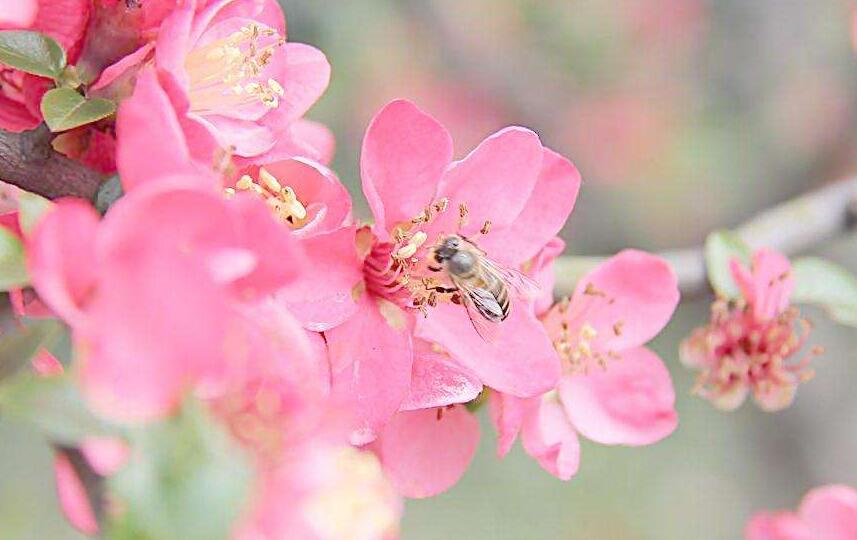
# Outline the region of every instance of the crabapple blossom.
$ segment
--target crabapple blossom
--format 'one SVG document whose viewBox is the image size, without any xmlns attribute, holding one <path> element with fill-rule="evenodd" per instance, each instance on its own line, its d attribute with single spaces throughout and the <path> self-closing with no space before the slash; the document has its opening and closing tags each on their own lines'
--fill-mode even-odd
<svg viewBox="0 0 857 540">
<path fill-rule="evenodd" d="M 718 299 L 711 307 L 712 316 L 708 325 L 697 329 L 681 344 L 681 360 L 687 366 L 700 371 L 694 391 L 720 409 L 733 410 L 740 406 L 750 393 L 763 410 L 775 412 L 792 404 L 798 384 L 812 377 L 813 372 L 808 366 L 811 357 L 820 353 L 820 348 L 814 348 L 801 359 L 796 359 L 809 336 L 810 323 L 800 317 L 799 310 L 788 303 L 795 286 L 788 259 L 774 251 L 762 249 L 754 253 L 751 268 L 746 268 L 736 260 L 730 262 L 731 273 L 741 292 L 741 298 L 733 301 Z"/>
<path fill-rule="evenodd" d="M 407 101 L 394 101 L 381 110 L 371 122 L 364 139 L 361 160 L 363 189 L 376 222 L 359 230 L 356 243 L 363 262 L 363 281 L 353 291 L 359 309 L 349 320 L 327 332 L 335 391 L 350 396 L 359 415 L 353 441 L 357 443 L 371 442 L 408 396 L 414 360 L 414 336 L 427 341 L 477 377 L 481 383 L 518 396 L 532 396 L 555 385 L 560 366 L 549 339 L 524 297 L 518 299 L 496 340 L 486 340 L 473 326 L 459 296 L 445 292 L 441 275 L 430 270 L 432 249 L 445 235 L 457 233 L 471 237 L 490 258 L 517 271 L 554 237 L 566 220 L 574 204 L 581 178 L 570 162 L 542 145 L 535 133 L 513 126 L 490 136 L 463 160 L 452 162 L 452 138 L 438 122 Z"/>
<path fill-rule="evenodd" d="M 672 383 L 667 369 L 655 353 L 643 346 L 668 323 L 679 299 L 676 275 L 665 260 L 639 251 L 626 250 L 609 259 L 580 280 L 573 295 L 550 308 L 541 318 L 551 338 L 562 365 L 562 375 L 555 389 L 542 395 L 524 399 L 502 393 L 491 393 L 490 411 L 498 436 L 498 456 L 507 454 L 520 431 L 524 449 L 546 470 L 561 479 L 569 479 L 577 472 L 580 456 L 578 434 L 600 444 L 638 446 L 652 444 L 671 434 L 677 425 Z"/>
</svg>

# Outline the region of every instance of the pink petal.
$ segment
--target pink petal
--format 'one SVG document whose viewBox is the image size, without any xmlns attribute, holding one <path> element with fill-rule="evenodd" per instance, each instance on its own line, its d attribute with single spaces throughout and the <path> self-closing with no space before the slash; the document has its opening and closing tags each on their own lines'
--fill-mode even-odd
<svg viewBox="0 0 857 540">
<path fill-rule="evenodd" d="M 223 148 L 233 147 L 235 155 L 244 157 L 260 155 L 271 149 L 276 141 L 274 132 L 269 128 L 263 125 L 242 119 L 236 119 L 218 115 L 208 114 L 204 116 L 194 116 L 195 120 L 207 129 Z"/>
<path fill-rule="evenodd" d="M 293 138 L 302 145 L 312 148 L 316 160 L 325 165 L 327 165 L 332 161 L 335 149 L 335 139 L 333 133 L 323 124 L 311 120 L 301 119 L 291 123 L 290 130 Z"/>
<path fill-rule="evenodd" d="M 445 128 L 410 102 L 400 100 L 392 102 L 383 108 L 371 122 L 364 138 L 361 156 L 361 170 L 363 191 L 375 218 L 377 231 L 390 230 L 398 223 L 409 220 L 421 212 L 434 198 L 440 180 L 452 157 L 452 140 Z"/>
<path fill-rule="evenodd" d="M 679 301 L 679 294 L 676 275 L 669 264 L 661 258 L 638 250 L 624 250 L 600 265 L 579 281 L 567 312 L 563 313 L 559 305 L 550 312 L 544 320 L 552 336 L 564 319 L 574 331 L 588 322 L 597 333 L 591 344 L 593 349 L 603 351 L 619 351 L 644 344 L 660 332 L 670 319 Z"/>
<path fill-rule="evenodd" d="M 301 239 L 300 243 L 307 254 L 307 271 L 300 274 L 294 282 L 277 293 L 277 297 L 288 305 L 290 310 L 298 317 L 306 328 L 315 331 L 326 331 L 340 324 L 354 314 L 358 308 L 352 296 L 352 291 L 363 279 L 361 262 L 358 258 L 355 246 L 355 231 L 353 226 Z"/>
<path fill-rule="evenodd" d="M 154 48 L 154 43 L 147 42 L 133 52 L 123 57 L 118 61 L 104 69 L 98 79 L 89 89 L 90 92 L 96 92 L 103 89 L 111 84 L 121 77 L 131 73 L 133 69 L 141 65 Z"/>
<path fill-rule="evenodd" d="M 409 323 L 391 323 L 383 316 L 375 299 L 363 294 L 358 311 L 344 323 L 326 332 L 333 382 L 333 394 L 351 405 L 355 414 L 355 425 L 352 441 L 353 445 L 371 442 L 407 397 L 411 374 L 413 355 Z M 388 303 L 385 309 L 398 309 Z"/>
<path fill-rule="evenodd" d="M 751 271 L 746 270 L 737 260 L 730 261 L 730 267 L 734 278 L 741 289 L 744 297 L 752 307 L 757 318 L 764 320 L 771 319 L 786 309 L 795 285 L 794 278 L 791 273 L 791 264 L 785 256 L 771 250 L 763 249 L 754 252 Z"/>
<path fill-rule="evenodd" d="M 433 351 L 431 345 L 419 339 L 415 344 L 414 358 L 409 395 L 401 406 L 401 410 L 427 409 L 453 404 L 469 402 L 477 397 L 482 390 L 482 385 L 476 376 L 452 360 L 446 355 Z"/>
<path fill-rule="evenodd" d="M 658 441 L 672 433 L 677 426 L 677 417 L 674 407 L 675 396 L 670 375 L 663 363 L 654 352 L 642 347 L 623 351 L 620 359 L 609 360 L 605 370 L 595 368 L 587 375 L 571 375 L 563 377 L 558 386 L 558 391 L 569 418 L 577 431 L 591 440 L 604 444 L 621 444 L 631 446 L 647 445 Z"/>
<path fill-rule="evenodd" d="M 815 537 L 803 522 L 794 514 L 790 512 L 780 512 L 776 513 L 764 512 L 758 512 L 751 518 L 744 531 L 746 540 L 821 540 L 822 537 Z"/>
<path fill-rule="evenodd" d="M 489 395 L 489 415 L 498 437 L 498 444 L 496 452 L 498 457 L 504 457 L 511 449 L 523 424 L 525 414 L 532 405 L 532 399 L 522 399 L 495 391 L 491 391 Z"/>
<path fill-rule="evenodd" d="M 81 443 L 81 451 L 95 472 L 103 476 L 109 476 L 119 471 L 127 462 L 130 455 L 130 448 L 126 442 L 118 438 L 100 437 L 88 437 Z"/>
<path fill-rule="evenodd" d="M 180 89 L 185 93 L 189 85 L 189 77 L 185 69 L 185 62 L 188 53 L 191 49 L 195 40 L 191 39 L 191 29 L 194 22 L 194 12 L 191 6 L 175 7 L 173 12 L 163 20 L 158 32 L 155 50 L 155 60 L 159 73 L 171 80 L 171 89 Z"/>
<path fill-rule="evenodd" d="M 551 308 L 554 303 L 554 289 L 556 278 L 553 264 L 556 258 L 561 255 L 565 248 L 566 244 L 560 237 L 554 237 L 529 261 L 524 266 L 527 274 L 539 285 L 540 289 L 534 305 L 535 313 L 540 316 Z"/>
<path fill-rule="evenodd" d="M 69 63 L 73 64 L 77 58 L 80 44 L 84 36 L 89 20 L 91 9 L 91 2 L 87 0 L 39 0 L 39 9 L 38 14 L 30 29 L 44 33 L 53 38 L 65 49 L 69 58 Z"/>
<path fill-rule="evenodd" d="M 57 453 L 55 457 L 54 466 L 57 493 L 62 510 L 68 520 L 75 528 L 88 535 L 95 535 L 99 529 L 95 516 L 84 487 L 77 473 L 68 458 L 63 454 Z"/>
<path fill-rule="evenodd" d="M 537 135 L 531 131 L 521 127 L 510 127 L 497 132 L 486 139 L 465 158 L 452 164 L 444 176 L 438 190 L 440 196 L 448 197 L 453 211 L 444 213 L 433 225 L 435 229 L 453 232 L 458 218 L 457 208 L 464 203 L 469 211 L 467 223 L 462 232 L 470 236 L 481 228 L 485 221 L 491 221 L 493 230 L 501 230 L 511 226 L 522 212 L 533 192 L 543 162 L 543 149 Z M 498 255 L 491 250 L 492 257 Z M 532 254 L 541 246 L 536 246 Z M 552 234 L 545 238 L 546 242 Z"/>
<path fill-rule="evenodd" d="M 274 130 L 278 126 L 286 125 L 302 117 L 306 112 L 321 96 L 327 88 L 330 78 L 330 66 L 324 53 L 311 46 L 299 43 L 288 43 L 284 45 L 285 63 L 285 69 L 281 77 L 276 78 L 286 92 L 280 98 L 279 106 L 264 117 L 263 122 Z"/>
<path fill-rule="evenodd" d="M 418 319 L 417 336 L 438 344 L 463 366 L 471 370 L 486 386 L 520 397 L 529 397 L 542 394 L 555 386 L 560 373 L 560 363 L 552 345 L 540 322 L 536 320 L 529 307 L 523 304 L 512 307 L 509 317 L 497 326 L 495 334 L 487 340 L 480 336 L 473 327 L 464 308 L 453 304 L 443 304 L 431 309 L 428 317 Z"/>
<path fill-rule="evenodd" d="M 412 498 L 430 497 L 448 489 L 456 483 L 467 469 L 475 453 L 479 439 L 479 424 L 476 418 L 463 407 L 457 406 L 450 409 L 443 409 L 442 416 L 438 417 L 437 409 L 401 412 L 393 417 L 379 438 L 376 448 L 386 473 L 402 495 Z"/>
<path fill-rule="evenodd" d="M 857 491 L 849 487 L 841 485 L 831 485 L 812 490 L 803 499 L 798 514 L 813 532 L 813 538 L 829 540 L 857 540 Z"/>
<path fill-rule="evenodd" d="M 160 84 L 154 71 L 149 68 L 140 72 L 133 96 L 122 103 L 117 114 L 117 165 L 126 193 L 159 176 L 174 174 L 191 174 L 197 170 L 189 151 L 185 136 L 172 105 Z"/>
<path fill-rule="evenodd" d="M 193 41 L 197 40 L 207 28 L 213 25 L 235 17 L 255 20 L 257 22 L 275 29 L 285 38 L 285 18 L 282 10 L 276 0 L 211 0 L 198 15 L 194 21 Z"/>
<path fill-rule="evenodd" d="M 14 101 L 5 96 L 0 93 L 0 129 L 11 131 L 17 133 L 33 129 L 41 123 L 41 118 L 33 116 L 28 110 L 24 104 L 18 101 Z"/>
<path fill-rule="evenodd" d="M 39 5 L 38 0 L 0 0 L 0 28 L 28 28 L 35 20 L 38 13 Z"/>
<path fill-rule="evenodd" d="M 80 199 L 62 199 L 43 217 L 32 232 L 28 247 L 28 267 L 33 283 L 41 299 L 70 324 L 74 325 L 80 322 L 83 315 L 81 310 L 96 283 L 97 277 L 94 261 L 95 253 L 93 245 L 100 218 L 92 206 Z"/>
<path fill-rule="evenodd" d="M 522 443 L 525 451 L 539 463 L 541 467 L 561 480 L 568 480 L 576 474 L 579 467 L 580 457 L 580 446 L 579 439 L 562 406 L 557 399 L 546 396 L 542 398 L 530 398 L 536 401 L 535 406 L 530 407 L 524 421 L 522 432 Z"/>
<path fill-rule="evenodd" d="M 574 206 L 580 186 L 581 180 L 579 172 L 569 160 L 549 149 L 544 148 L 541 168 L 531 195 L 524 208 L 513 222 L 507 227 L 494 229 L 480 241 L 480 247 L 493 254 L 499 261 L 515 266 L 536 256 L 539 251 L 558 234 L 566 222 Z"/>
</svg>

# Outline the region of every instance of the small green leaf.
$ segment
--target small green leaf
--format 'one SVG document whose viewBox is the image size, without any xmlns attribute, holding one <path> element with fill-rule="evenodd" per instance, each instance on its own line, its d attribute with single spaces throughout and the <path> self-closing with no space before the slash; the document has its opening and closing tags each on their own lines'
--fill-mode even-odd
<svg viewBox="0 0 857 540">
<path fill-rule="evenodd" d="M 36 75 L 57 79 L 62 73 L 66 65 L 66 54 L 60 45 L 53 39 L 37 32 L 14 30 L 12 31 L 0 31 L 0 63 Z"/>
<path fill-rule="evenodd" d="M 857 327 L 857 277 L 843 267 L 824 259 L 813 257 L 799 258 L 793 262 L 792 270 L 795 280 L 795 289 L 792 295 L 792 301 L 799 303 L 806 303 L 816 305 L 823 308 L 833 320 L 845 325 Z"/>
<path fill-rule="evenodd" d="M 22 287 L 29 283 L 29 277 L 27 272 L 23 245 L 20 239 L 14 234 L 6 228 L 0 227 L 0 291 L 5 291 Z"/>
<path fill-rule="evenodd" d="M 59 376 L 43 377 L 32 373 L 22 372 L 0 386 L 0 412 L 6 417 L 32 424 L 52 440 L 61 444 L 76 445 L 86 438 L 95 437 L 116 436 L 120 434 L 119 430 L 95 416 L 87 407 L 74 381 L 69 376 Z"/>
<path fill-rule="evenodd" d="M 74 90 L 67 88 L 57 88 L 47 92 L 42 99 L 41 106 L 41 111 L 48 126 L 53 132 L 63 131 L 91 123 L 109 116 L 115 112 L 116 106 L 114 102 L 106 99 L 96 98 L 88 100 Z"/>
<path fill-rule="evenodd" d="M 118 518 L 120 524 L 110 538 L 149 538 L 161 540 L 205 540 L 229 538 L 231 528 L 243 509 L 251 474 L 244 452 L 220 425 L 197 403 L 188 403 L 177 417 L 132 431 L 129 435 L 132 448 L 137 452 L 127 467 L 110 479 L 112 491 L 120 497 L 127 512 Z"/>
<path fill-rule="evenodd" d="M 705 244 L 705 260 L 709 281 L 714 291 L 719 295 L 730 299 L 740 297 L 741 293 L 736 283 L 734 282 L 730 268 L 730 261 L 737 257 L 743 264 L 749 264 L 751 253 L 750 249 L 736 234 L 726 230 L 719 230 L 708 235 Z"/>
<path fill-rule="evenodd" d="M 29 235 L 32 230 L 41 218 L 53 205 L 51 201 L 39 195 L 25 191 L 20 191 L 18 197 L 18 214 L 19 224 L 24 234 Z"/>
<path fill-rule="evenodd" d="M 63 333 L 63 327 L 59 322 L 54 320 L 45 319 L 32 322 L 26 326 L 14 332 L 0 335 L 0 381 L 14 374 L 28 363 L 42 347 L 50 348 L 60 339 Z"/>
</svg>

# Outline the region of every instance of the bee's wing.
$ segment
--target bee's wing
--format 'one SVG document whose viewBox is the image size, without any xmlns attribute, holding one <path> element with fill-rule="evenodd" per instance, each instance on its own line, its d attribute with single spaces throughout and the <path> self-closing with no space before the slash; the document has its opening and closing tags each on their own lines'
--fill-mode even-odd
<svg viewBox="0 0 857 540">
<path fill-rule="evenodd" d="M 504 266 L 486 257 L 482 257 L 481 263 L 484 270 L 495 279 L 502 281 L 512 288 L 517 294 L 528 299 L 534 299 L 541 291 L 540 285 L 530 278 L 519 271 Z"/>
<path fill-rule="evenodd" d="M 471 323 L 479 336 L 486 342 L 493 342 L 497 334 L 499 320 L 502 315 L 502 310 L 498 302 L 490 292 L 471 285 L 462 280 L 453 279 L 453 283 L 461 293 L 462 302 Z"/>
</svg>

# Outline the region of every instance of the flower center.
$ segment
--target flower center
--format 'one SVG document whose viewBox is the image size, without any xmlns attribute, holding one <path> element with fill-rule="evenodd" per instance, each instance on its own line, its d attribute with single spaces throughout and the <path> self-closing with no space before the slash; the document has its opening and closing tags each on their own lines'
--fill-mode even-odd
<svg viewBox="0 0 857 540">
<path fill-rule="evenodd" d="M 284 96 L 284 89 L 275 79 L 262 77 L 264 69 L 286 41 L 275 30 L 255 24 L 241 28 L 238 32 L 191 51 L 186 58 L 185 67 L 190 79 L 190 111 L 201 114 L 214 113 L 260 102 L 271 109 L 278 107 L 280 97 Z"/>
<path fill-rule="evenodd" d="M 587 315 L 601 302 L 613 303 L 614 299 L 610 298 L 605 292 L 596 288 L 593 284 L 589 283 L 584 290 L 583 298 L 572 307 L 570 300 L 566 298 L 561 301 L 558 307 L 559 311 L 563 318 L 558 333 L 554 336 L 553 343 L 554 347 L 561 359 L 564 371 L 569 374 L 588 374 L 593 365 L 601 369 L 607 369 L 609 360 L 621 360 L 621 355 L 614 351 L 603 347 L 603 342 L 597 346 L 594 342 L 599 333 L 587 319 Z M 616 337 L 621 336 L 624 325 L 624 320 L 617 320 L 612 326 L 612 334 Z M 574 309 L 573 314 L 567 315 L 570 309 Z"/>
<path fill-rule="evenodd" d="M 711 323 L 695 331 L 681 348 L 686 361 L 703 367 L 694 387 L 694 392 L 707 399 L 715 401 L 730 395 L 743 387 L 749 387 L 761 404 L 766 403 L 766 396 L 789 396 L 798 384 L 812 378 L 814 371 L 807 366 L 813 357 L 823 352 L 822 348 L 814 347 L 800 360 L 793 360 L 807 340 L 812 325 L 792 306 L 773 319 L 759 320 L 753 314 L 752 307 L 742 301 L 732 302 L 718 300 L 712 306 Z M 772 401 L 768 404 L 772 409 L 789 404 Z"/>
<path fill-rule="evenodd" d="M 297 197 L 293 189 L 286 185 L 282 185 L 278 179 L 264 168 L 259 168 L 258 179 L 254 180 L 250 175 L 243 175 L 236 183 L 235 188 L 226 188 L 226 196 L 232 196 L 238 191 L 245 191 L 254 193 L 266 202 L 271 209 L 274 216 L 279 222 L 286 224 L 293 229 L 298 229 L 306 223 L 308 214 L 306 208 Z"/>
<path fill-rule="evenodd" d="M 367 290 L 404 308 L 419 309 L 426 316 L 429 309 L 443 302 L 462 303 L 461 293 L 445 279 L 440 267 L 431 256 L 443 235 L 430 239 L 424 228 L 448 210 L 449 199 L 443 198 L 426 207 L 421 213 L 406 222 L 398 224 L 393 228 L 392 241 L 380 242 L 365 239 L 362 243 L 358 237 L 358 245 L 363 244 L 366 255 L 364 262 L 364 274 Z M 459 209 L 459 228 L 464 225 L 468 212 L 466 204 L 460 204 Z M 487 234 L 490 228 L 490 221 L 486 221 L 479 234 Z"/>
</svg>

